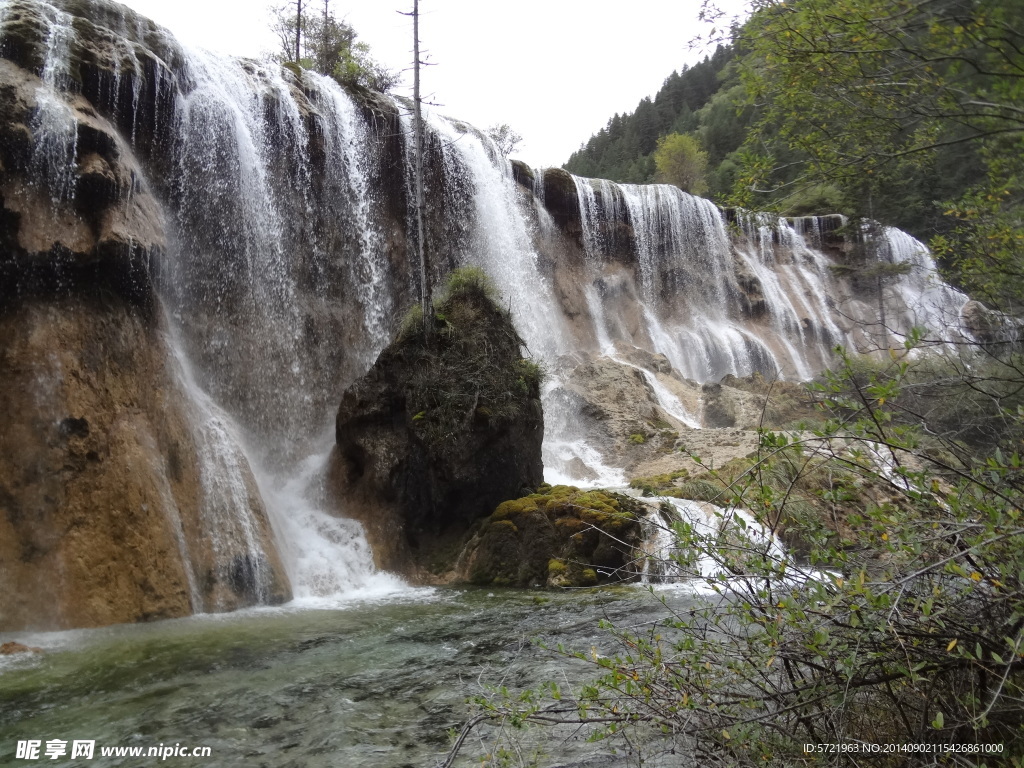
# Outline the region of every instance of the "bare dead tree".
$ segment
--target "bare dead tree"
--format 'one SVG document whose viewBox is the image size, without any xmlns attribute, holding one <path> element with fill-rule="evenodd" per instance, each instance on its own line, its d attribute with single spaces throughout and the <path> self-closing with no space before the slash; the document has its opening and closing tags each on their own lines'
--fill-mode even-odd
<svg viewBox="0 0 1024 768">
<path fill-rule="evenodd" d="M 425 201 L 423 171 L 424 137 L 422 115 L 422 100 L 420 82 L 420 71 L 423 64 L 420 54 L 419 21 L 419 0 L 413 0 L 413 11 L 405 15 L 412 15 L 414 36 L 413 55 L 413 117 L 414 139 L 413 145 L 414 161 L 414 181 L 415 213 L 417 233 L 417 252 L 420 270 L 420 300 L 424 329 L 425 342 L 429 348 L 433 345 L 433 312 L 431 290 L 429 275 L 429 261 L 425 239 L 424 216 Z"/>
</svg>

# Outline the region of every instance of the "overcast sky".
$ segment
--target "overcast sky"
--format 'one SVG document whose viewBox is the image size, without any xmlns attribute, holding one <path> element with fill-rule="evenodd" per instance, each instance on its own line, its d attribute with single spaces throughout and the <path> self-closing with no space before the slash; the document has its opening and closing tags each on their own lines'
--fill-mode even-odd
<svg viewBox="0 0 1024 768">
<path fill-rule="evenodd" d="M 671 71 L 704 57 L 687 44 L 701 29 L 696 19 L 701 0 L 631 0 L 608 3 L 591 0 L 421 0 L 421 42 L 433 65 L 423 70 L 423 92 L 440 105 L 437 110 L 482 128 L 508 122 L 525 139 L 516 155 L 533 166 L 559 166 L 616 112 L 632 111 L 641 97 L 654 95 Z M 277 47 L 269 28 L 270 4 L 264 0 L 127 0 L 126 4 L 168 28 L 184 42 L 235 55 L 258 56 Z M 406 68 L 411 60 L 412 20 L 397 13 L 411 9 L 412 0 L 330 0 L 336 16 L 346 18 L 381 63 L 394 70 Z M 397 87 L 398 94 L 411 91 L 411 75 L 406 78 L 409 87 Z M 312 6 L 322 7 L 322 0 L 309 0 Z"/>
</svg>

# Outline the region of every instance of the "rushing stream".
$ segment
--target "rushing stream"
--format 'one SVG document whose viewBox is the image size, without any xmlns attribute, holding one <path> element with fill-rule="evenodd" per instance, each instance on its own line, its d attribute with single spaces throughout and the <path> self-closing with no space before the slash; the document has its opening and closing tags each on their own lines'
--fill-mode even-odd
<svg viewBox="0 0 1024 768">
<path fill-rule="evenodd" d="M 0 765 L 26 765 L 13 757 L 17 740 L 96 740 L 96 761 L 62 759 L 54 764 L 65 766 L 203 765 L 314 768 L 321 766 L 384 768 L 433 766 L 449 750 L 448 728 L 459 727 L 469 714 L 465 698 L 483 692 L 483 685 L 532 686 L 544 680 L 582 680 L 589 671 L 530 644 L 531 637 L 586 650 L 609 639 L 597 626 L 599 618 L 633 624 L 658 618 L 664 610 L 646 589 L 635 587 L 601 592 L 543 593 L 511 591 L 410 589 L 315 609 L 298 603 L 279 609 L 266 608 L 153 623 L 34 635 L 17 634 L 18 640 L 44 647 L 46 653 L 6 657 L 0 672 Z M 607 748 L 580 738 L 546 744 L 554 764 L 606 765 Z M 147 747 L 176 744 L 211 747 L 210 758 L 150 758 L 100 757 L 100 747 Z M 475 740 L 458 764 L 470 765 L 482 746 Z M 671 601 L 689 601 L 684 593 L 662 592 Z M 479 737 L 493 737 L 493 728 L 483 726 Z"/>
</svg>

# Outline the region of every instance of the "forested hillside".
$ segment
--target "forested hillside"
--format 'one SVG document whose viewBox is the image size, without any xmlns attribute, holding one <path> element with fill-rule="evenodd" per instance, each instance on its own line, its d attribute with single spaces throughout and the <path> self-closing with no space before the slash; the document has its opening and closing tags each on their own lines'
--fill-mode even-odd
<svg viewBox="0 0 1024 768">
<path fill-rule="evenodd" d="M 654 152 L 658 138 L 673 133 L 692 133 L 700 127 L 702 110 L 723 88 L 721 75 L 734 55 L 732 46 L 719 46 L 715 53 L 692 67 L 683 67 L 681 72 L 672 72 L 654 98 L 643 98 L 634 112 L 622 115 L 616 114 L 569 159 L 563 168 L 578 175 L 629 183 L 649 183 L 655 180 Z M 726 126 L 720 126 L 721 146 L 725 146 L 727 130 Z M 735 145 L 724 152 L 734 150 Z"/>
<path fill-rule="evenodd" d="M 669 182 L 725 205 L 741 203 L 793 215 L 832 212 L 869 217 L 906 230 L 924 240 L 949 232 L 957 226 L 944 203 L 957 198 L 986 177 L 979 144 L 966 139 L 971 133 L 962 125 L 947 125 L 948 136 L 927 151 L 915 152 L 890 164 L 877 183 L 865 184 L 863 176 L 842 178 L 806 173 L 815 153 L 788 139 L 794 123 L 814 121 L 818 143 L 843 132 L 848 116 L 841 110 L 811 114 L 793 110 L 783 115 L 778 105 L 753 89 L 752 79 L 773 70 L 764 66 L 765 53 L 756 44 L 758 29 L 763 29 L 763 13 L 735 31 L 732 37 L 699 63 L 671 74 L 653 99 L 644 98 L 633 113 L 616 114 L 562 166 L 574 174 L 629 183 Z M 691 182 L 682 183 L 670 169 L 682 152 L 703 155 L 685 159 L 701 168 L 701 178 L 692 189 Z M 696 141 L 691 150 L 666 140 L 679 133 Z M 755 185 L 748 176 L 760 161 L 759 171 L 771 171 Z M 901 128 L 909 133 L 923 121 L 919 114 Z M 914 98 L 927 98 L 911 89 L 903 95 L 911 106 Z M 932 4 L 935 19 L 941 15 L 940 4 Z M 771 154 L 770 168 L 764 167 L 764 152 Z"/>
</svg>

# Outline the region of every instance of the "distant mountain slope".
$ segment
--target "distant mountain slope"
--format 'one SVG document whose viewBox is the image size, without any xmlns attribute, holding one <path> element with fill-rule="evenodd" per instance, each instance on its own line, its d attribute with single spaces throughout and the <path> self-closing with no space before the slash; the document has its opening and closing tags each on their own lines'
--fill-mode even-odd
<svg viewBox="0 0 1024 768">
<path fill-rule="evenodd" d="M 742 165 L 743 146 L 761 111 L 750 104 L 738 73 L 744 58 L 735 45 L 720 45 L 714 53 L 695 65 L 670 74 L 654 98 L 643 98 L 632 113 L 616 114 L 568 159 L 562 168 L 579 176 L 607 179 L 621 183 L 656 183 L 655 152 L 659 138 L 676 133 L 693 135 L 707 154 L 706 195 L 720 204 L 727 204 Z M 903 229 L 923 239 L 947 232 L 955 222 L 944 216 L 939 201 L 955 199 L 984 176 L 983 165 L 974 149 L 955 143 L 921 159 L 916 166 L 867 198 L 858 191 L 821 184 L 801 187 L 792 183 L 808 158 L 802 152 L 774 145 L 776 168 L 773 179 L 776 189 L 761 195 L 756 207 L 775 207 L 788 216 L 840 212 L 853 216 L 867 216 Z"/>
<path fill-rule="evenodd" d="M 654 181 L 655 169 L 653 155 L 658 138 L 674 132 L 683 133 L 694 131 L 698 126 L 697 111 L 705 107 L 721 88 L 720 76 L 734 56 L 732 46 L 719 46 L 715 53 L 692 67 L 683 67 L 682 71 L 671 74 L 653 99 L 646 97 L 638 105 L 634 112 L 621 115 L 616 113 L 603 128 L 575 153 L 563 167 L 576 175 L 600 178 L 629 183 L 648 183 Z"/>
</svg>

